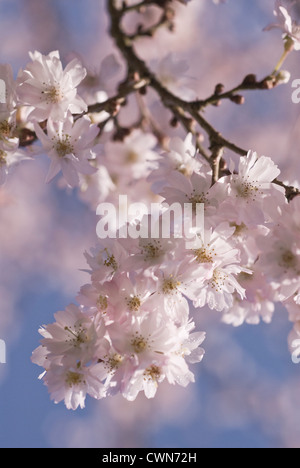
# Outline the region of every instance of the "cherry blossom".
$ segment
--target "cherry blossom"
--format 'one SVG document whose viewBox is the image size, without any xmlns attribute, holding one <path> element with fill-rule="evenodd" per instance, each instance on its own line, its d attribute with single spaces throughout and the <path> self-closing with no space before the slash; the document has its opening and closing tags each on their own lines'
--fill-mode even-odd
<svg viewBox="0 0 300 468">
<path fill-rule="evenodd" d="M 167 186 L 163 188 L 160 194 L 164 199 L 165 202 L 170 206 L 175 203 L 179 203 L 183 206 L 187 203 L 191 204 L 194 214 L 196 213 L 197 205 L 200 204 L 204 204 L 205 213 L 208 217 L 218 203 L 212 192 L 210 178 L 203 176 L 208 172 L 201 173 L 199 174 L 195 172 L 189 177 L 184 176 L 181 172 L 173 171 L 167 179 Z"/>
<path fill-rule="evenodd" d="M 112 79 L 119 73 L 121 66 L 114 54 L 108 54 L 98 66 L 84 64 L 84 58 L 78 55 L 77 58 L 84 66 L 86 70 L 86 75 L 77 88 L 80 95 L 88 105 L 98 103 L 96 102 L 101 102 L 107 98 L 108 87 Z"/>
<path fill-rule="evenodd" d="M 99 345 L 98 342 L 104 335 L 104 330 L 101 318 L 96 315 L 94 319 L 83 313 L 76 305 L 71 304 L 63 311 L 54 314 L 55 322 L 39 330 L 40 334 L 44 337 L 41 343 L 43 348 L 47 349 L 47 359 L 51 359 L 52 356 L 61 356 L 60 363 L 79 361 L 82 362 L 88 362 L 94 356 Z"/>
<path fill-rule="evenodd" d="M 277 22 L 268 25 L 263 29 L 266 31 L 276 28 L 280 29 L 283 33 L 283 37 L 285 40 L 289 39 L 293 44 L 294 50 L 300 50 L 300 27 L 297 23 L 291 16 L 291 11 L 292 7 L 295 2 L 288 0 L 276 0 L 275 3 L 274 15 L 277 19 Z"/>
<path fill-rule="evenodd" d="M 205 353 L 202 344 L 206 336 L 205 328 L 215 315 L 220 322 L 236 327 L 246 324 L 271 323 L 278 303 L 282 304 L 293 327 L 288 340 L 291 351 L 298 358 L 300 350 L 291 343 L 300 336 L 300 203 L 299 190 L 281 177 L 281 168 L 271 156 L 259 155 L 255 148 L 246 150 L 228 139 L 210 122 L 211 114 L 207 109 L 211 104 L 217 111 L 224 99 L 243 106 L 243 90 L 271 88 L 289 82 L 290 70 L 280 70 L 283 59 L 261 82 L 250 74 L 230 92 L 219 82 L 207 97 L 199 98 L 189 86 L 190 82 L 188 57 L 178 58 L 172 51 L 151 61 L 151 48 L 144 56 L 143 41 L 136 47 L 135 40 L 141 38 L 151 41 L 157 30 L 168 25 L 169 32 L 173 31 L 173 16 L 183 9 L 174 1 L 140 2 L 109 0 L 107 12 L 112 23 L 110 33 L 121 57 L 108 52 L 102 63 L 87 65 L 76 53 L 64 69 L 58 50 L 45 55 L 36 51 L 29 54 L 31 60 L 14 80 L 11 65 L 0 65 L 0 78 L 7 83 L 6 102 L 0 103 L 0 184 L 4 183 L 10 168 L 33 155 L 44 153 L 51 159 L 46 182 L 53 182 L 59 173 L 58 188 L 75 193 L 100 220 L 96 229 L 96 243 L 84 251 L 86 279 L 78 289 L 75 303 L 54 314 L 54 322 L 40 327 L 41 343 L 32 353 L 32 361 L 45 370 L 40 376 L 55 403 L 63 402 L 68 409 L 84 408 L 87 396 L 98 399 L 119 394 L 131 402 L 142 392 L 149 399 L 156 395 L 162 382 L 185 387 L 196 380 L 190 365 L 202 362 Z M 291 18 L 291 5 L 277 0 L 274 13 L 278 21 L 264 29 L 279 28 L 283 33 L 285 44 L 284 58 L 293 48 L 300 49 L 299 26 Z M 147 25 L 153 11 L 159 10 L 163 14 L 156 25 Z M 127 32 L 126 17 L 134 33 Z M 103 229 L 103 220 L 108 222 L 108 230 Z M 178 0 L 187 6 L 190 0 Z"/>
<path fill-rule="evenodd" d="M 143 319 L 132 324 L 130 320 L 122 324 L 122 328 L 117 324 L 113 324 L 107 328 L 114 346 L 120 354 L 127 359 L 129 366 L 123 370 L 128 372 L 128 367 L 133 375 L 131 379 L 123 378 L 121 383 L 119 382 L 120 390 L 124 397 L 130 401 L 134 400 L 139 392 L 143 390 L 148 398 L 154 397 L 158 384 L 166 378 L 172 384 L 177 383 L 184 386 L 195 379 L 188 367 L 185 358 L 185 353 L 191 358 L 194 349 L 199 347 L 205 337 L 205 334 L 197 335 L 193 341 L 192 337 L 188 342 L 189 332 L 193 325 L 189 323 L 176 329 L 175 325 L 154 314 L 150 314 Z M 198 361 L 202 359 L 204 351 L 202 350 L 193 354 L 193 359 Z"/>
<path fill-rule="evenodd" d="M 139 130 L 134 130 L 129 136 L 125 138 L 123 142 L 108 142 L 104 147 L 104 152 L 106 165 L 113 180 L 117 182 L 121 186 L 127 183 L 127 179 L 124 179 L 128 173 L 128 169 L 130 168 L 130 178 L 137 179 L 145 178 L 155 166 L 155 162 L 158 158 L 158 155 L 155 150 L 157 144 L 157 140 L 154 135 L 144 133 Z"/>
<path fill-rule="evenodd" d="M 19 140 L 16 138 L 11 138 L 7 139 L 5 138 L 0 141 L 0 185 L 3 185 L 5 182 L 8 174 L 14 166 L 18 165 L 22 161 L 31 159 L 31 156 L 29 152 L 19 148 Z"/>
<path fill-rule="evenodd" d="M 64 120 L 68 111 L 79 114 L 87 110 L 87 104 L 77 95 L 77 87 L 86 75 L 86 71 L 77 59 L 72 60 L 64 70 L 58 50 L 51 52 L 47 55 L 42 55 L 39 51 L 29 53 L 32 62 L 28 63 L 25 69 L 19 72 L 17 92 L 20 104 L 28 106 L 32 109 L 28 117 L 29 120 L 35 120 L 42 122 L 50 117 L 56 120 Z"/>
<path fill-rule="evenodd" d="M 245 299 L 242 300 L 236 293 L 234 296 L 234 302 L 232 307 L 224 313 L 222 320 L 227 324 L 231 324 L 236 327 L 242 325 L 243 323 L 254 324 L 258 324 L 261 319 L 266 323 L 271 323 L 275 309 L 274 300 L 275 296 L 274 291 L 271 286 L 267 281 L 266 276 L 258 269 L 254 267 L 250 270 L 251 274 L 242 272 L 237 276 L 238 281 L 245 290 Z"/>
<path fill-rule="evenodd" d="M 162 189 L 168 184 L 168 180 L 173 171 L 177 171 L 190 178 L 195 173 L 199 174 L 205 172 L 207 176 L 211 173 L 211 169 L 208 164 L 205 168 L 205 164 L 198 156 L 197 151 L 193 142 L 193 136 L 190 132 L 184 140 L 179 137 L 174 137 L 170 140 L 167 151 L 165 151 L 158 161 L 157 167 L 153 168 L 148 178 L 151 183 L 151 189 L 156 193 L 160 193 Z"/>
<path fill-rule="evenodd" d="M 299 290 L 300 254 L 300 237 L 299 213 L 300 199 L 297 197 L 289 203 L 278 220 L 278 224 L 273 228 L 269 235 L 259 238 L 258 242 L 261 250 L 261 254 L 259 259 L 259 263 L 268 276 L 269 280 L 276 288 L 279 300 L 285 300 L 289 298 Z M 288 231 L 285 227 L 289 226 Z"/>
<path fill-rule="evenodd" d="M 34 127 L 45 151 L 51 159 L 51 163 L 47 177 L 45 182 L 50 182 L 61 170 L 65 179 L 70 186 L 75 188 L 79 183 L 79 178 L 78 173 L 90 175 L 96 172 L 96 168 L 90 164 L 90 160 L 94 159 L 96 155 L 93 150 L 97 151 L 98 147 L 94 146 L 94 141 L 98 133 L 98 129 L 96 125 L 92 125 L 89 118 L 85 115 L 74 122 L 73 116 L 69 113 L 64 121 L 54 121 L 50 117 L 47 122 L 47 136 L 42 130 L 39 124 L 35 122 Z"/>
<path fill-rule="evenodd" d="M 242 300 L 245 298 L 245 289 L 241 286 L 237 280 L 237 275 L 244 271 L 245 272 L 249 271 L 240 265 L 240 251 L 234 248 L 228 241 L 234 230 L 228 226 L 221 225 L 213 231 L 213 230 L 206 231 L 204 239 L 197 238 L 193 249 L 195 261 L 201 269 L 205 268 L 205 275 L 200 275 L 195 293 L 193 299 L 194 307 L 202 307 L 207 304 L 211 310 L 212 309 L 223 311 L 233 305 L 233 293 L 236 292 Z"/>
<path fill-rule="evenodd" d="M 232 175 L 221 178 L 214 188 L 214 193 L 218 200 L 225 200 L 220 207 L 227 212 L 231 211 L 233 205 L 236 213 L 236 222 L 239 226 L 242 222 L 248 226 L 262 224 L 276 218 L 280 212 L 280 208 L 287 204 L 283 187 L 273 183 L 280 173 L 279 169 L 269 157 L 263 156 L 258 156 L 256 152 L 249 151 L 247 156 L 240 158 L 237 175 L 232 168 Z"/>
<path fill-rule="evenodd" d="M 41 376 L 51 395 L 51 398 L 56 404 L 63 400 L 67 409 L 76 410 L 78 407 L 83 408 L 85 407 L 85 400 L 87 394 L 96 399 L 104 398 L 106 394 L 106 388 L 99 378 L 97 373 L 102 370 L 102 366 L 99 364 L 92 367 L 87 367 L 80 364 L 73 367 L 65 366 L 60 366 L 52 364 L 45 374 Z"/>
<path fill-rule="evenodd" d="M 185 74 L 189 69 L 189 63 L 184 59 L 180 59 L 171 52 L 159 60 L 152 60 L 150 64 L 150 68 L 152 69 L 156 76 L 163 85 L 167 88 L 172 91 L 176 94 L 180 94 L 183 98 L 191 98 L 195 97 L 195 93 L 191 88 L 187 86 L 186 82 L 188 82 L 190 78 Z"/>
</svg>

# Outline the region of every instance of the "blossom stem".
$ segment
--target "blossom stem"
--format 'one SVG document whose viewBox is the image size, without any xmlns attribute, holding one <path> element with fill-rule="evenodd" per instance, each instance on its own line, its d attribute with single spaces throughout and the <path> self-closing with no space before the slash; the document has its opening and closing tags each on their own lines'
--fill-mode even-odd
<svg viewBox="0 0 300 468">
<path fill-rule="evenodd" d="M 210 149 L 212 149 L 212 154 L 211 158 L 212 162 L 212 168 L 213 172 L 212 177 L 212 185 L 213 185 L 219 180 L 220 176 L 220 164 L 224 151 L 224 147 L 223 147 L 219 145 L 216 145 Z"/>
<path fill-rule="evenodd" d="M 279 71 L 283 64 L 290 52 L 290 50 L 289 49 L 285 49 L 283 53 L 275 67 L 272 73 L 272 75 L 274 75 Z"/>
</svg>

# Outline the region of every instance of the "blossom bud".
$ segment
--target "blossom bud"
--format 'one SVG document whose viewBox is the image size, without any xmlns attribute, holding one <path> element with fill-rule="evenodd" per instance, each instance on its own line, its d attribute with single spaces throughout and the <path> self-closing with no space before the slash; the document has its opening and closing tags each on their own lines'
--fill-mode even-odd
<svg viewBox="0 0 300 468">
<path fill-rule="evenodd" d="M 240 105 L 244 104 L 245 100 L 244 96 L 240 95 L 234 95 L 230 97 L 230 100 L 235 103 L 235 104 Z"/>
<path fill-rule="evenodd" d="M 219 95 L 223 93 L 225 88 L 224 89 L 224 85 L 220 83 L 216 85 L 214 93 L 215 95 Z"/>
<path fill-rule="evenodd" d="M 255 74 L 248 74 L 244 79 L 242 85 L 245 86 L 251 86 L 256 84 L 257 82 L 257 78 Z"/>
<path fill-rule="evenodd" d="M 281 70 L 276 76 L 276 85 L 285 84 L 289 82 L 291 75 L 291 73 L 289 71 L 285 70 Z"/>
<path fill-rule="evenodd" d="M 261 82 L 259 87 L 262 89 L 270 89 L 274 88 L 275 84 L 275 81 L 273 77 L 268 77 Z"/>
<path fill-rule="evenodd" d="M 290 52 L 294 50 L 295 43 L 293 39 L 289 36 L 287 34 L 284 39 L 284 49 L 286 52 Z"/>
</svg>

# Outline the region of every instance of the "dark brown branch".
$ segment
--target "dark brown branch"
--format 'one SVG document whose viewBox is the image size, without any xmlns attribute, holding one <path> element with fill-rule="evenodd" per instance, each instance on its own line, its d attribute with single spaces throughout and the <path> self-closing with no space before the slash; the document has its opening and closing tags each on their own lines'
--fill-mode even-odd
<svg viewBox="0 0 300 468">
<path fill-rule="evenodd" d="M 142 79 L 134 80 L 131 82 L 127 81 L 123 84 L 119 86 L 118 94 L 110 98 L 105 101 L 88 106 L 87 113 L 98 113 L 102 111 L 105 111 L 112 114 L 117 111 L 115 110 L 126 101 L 127 96 L 137 91 L 139 91 L 146 87 L 151 82 L 147 79 L 143 78 Z"/>
<path fill-rule="evenodd" d="M 300 190 L 292 186 L 290 186 L 286 185 L 279 180 L 277 179 L 276 179 L 272 182 L 284 188 L 286 193 L 286 197 L 289 202 L 295 198 L 295 197 L 300 195 Z"/>
<path fill-rule="evenodd" d="M 218 88 L 223 90 L 224 86 L 220 84 L 216 86 L 215 91 L 211 96 L 203 100 L 194 101 L 194 107 L 199 111 L 203 109 L 209 105 L 218 105 L 220 101 L 228 99 L 237 104 L 242 104 L 244 101 L 243 97 L 239 93 L 243 91 L 256 90 L 261 90 L 272 89 L 277 85 L 277 81 L 276 76 L 269 75 L 258 82 L 255 74 L 248 74 L 244 79 L 241 84 L 237 86 L 226 92 L 222 91 L 218 92 Z"/>
<path fill-rule="evenodd" d="M 231 150 L 240 155 L 246 155 L 246 151 L 223 137 L 198 111 L 198 103 L 188 102 L 175 95 L 165 88 L 149 69 L 143 60 L 138 57 L 135 52 L 131 41 L 121 29 L 122 11 L 115 8 L 115 4 L 114 0 L 108 0 L 108 9 L 111 20 L 111 25 L 110 32 L 123 56 L 126 62 L 131 69 L 135 69 L 141 77 L 149 81 L 149 85 L 157 92 L 166 108 L 172 111 L 176 108 L 182 112 L 188 113 L 208 135 L 211 146 L 218 145 Z"/>
</svg>

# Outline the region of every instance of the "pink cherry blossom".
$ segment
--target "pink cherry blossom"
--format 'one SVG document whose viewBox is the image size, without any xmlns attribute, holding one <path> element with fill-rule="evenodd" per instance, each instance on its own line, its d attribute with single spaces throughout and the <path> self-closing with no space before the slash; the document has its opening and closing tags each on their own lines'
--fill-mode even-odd
<svg viewBox="0 0 300 468">
<path fill-rule="evenodd" d="M 150 62 L 150 67 L 156 76 L 163 86 L 177 94 L 187 99 L 192 99 L 195 95 L 194 91 L 189 87 L 187 86 L 186 82 L 189 81 L 186 73 L 189 69 L 189 63 L 184 59 L 180 59 L 176 57 L 174 53 L 171 52 L 161 59 L 155 59 Z"/>
<path fill-rule="evenodd" d="M 148 179 L 152 184 L 151 188 L 156 193 L 161 193 L 164 186 L 168 185 L 168 181 L 173 171 L 177 171 L 190 178 L 195 173 L 199 174 L 202 173 L 211 174 L 211 169 L 209 165 L 205 165 L 199 158 L 193 141 L 193 137 L 190 132 L 184 140 L 179 137 L 174 137 L 169 141 L 168 149 L 159 158 L 157 167 L 152 170 L 148 178 Z"/>
<path fill-rule="evenodd" d="M 32 109 L 28 117 L 29 120 L 44 121 L 50 117 L 55 120 L 64 120 L 68 111 L 76 114 L 80 114 L 87 110 L 87 104 L 77 95 L 77 87 L 86 75 L 86 71 L 77 59 L 72 60 L 64 69 L 58 51 L 51 52 L 47 55 L 42 55 L 40 52 L 36 51 L 29 54 L 32 62 L 28 63 L 25 69 L 20 72 L 18 78 L 18 86 L 17 90 L 19 101 L 22 105 L 30 106 Z"/>
<path fill-rule="evenodd" d="M 96 314 L 92 318 L 85 314 L 75 305 L 71 304 L 65 310 L 54 314 L 55 322 L 39 330 L 44 339 L 41 342 L 43 348 L 47 350 L 47 357 L 49 360 L 53 356 L 61 356 L 60 363 L 78 361 L 82 362 L 88 362 L 96 353 L 99 342 L 104 336 L 105 331 L 103 322 L 101 321 L 101 317 Z"/>
<path fill-rule="evenodd" d="M 197 285 L 193 298 L 193 303 L 195 307 L 203 307 L 207 304 L 210 309 L 214 309 L 220 311 L 228 310 L 233 304 L 233 293 L 237 293 L 241 299 L 245 299 L 245 289 L 238 283 L 237 276 L 242 272 L 248 272 L 248 270 L 240 265 L 240 251 L 234 248 L 228 240 L 235 230 L 225 225 L 221 225 L 214 230 L 206 231 L 205 239 L 198 238 L 195 243 L 194 250 L 195 264 L 198 264 L 199 268 L 202 273 L 198 278 Z"/>
<path fill-rule="evenodd" d="M 103 101 L 101 100 L 107 98 L 108 87 L 112 79 L 117 75 L 121 68 L 121 66 L 114 54 L 108 54 L 98 66 L 85 64 L 83 58 L 78 55 L 77 57 L 80 62 L 84 64 L 87 73 L 85 77 L 80 83 L 78 88 L 80 95 L 88 105 Z"/>
<path fill-rule="evenodd" d="M 32 159 L 29 151 L 22 150 L 19 146 L 19 140 L 16 138 L 5 138 L 0 141 L 0 185 L 3 185 L 5 183 L 7 176 L 14 166 L 18 165 L 21 161 Z"/>
<path fill-rule="evenodd" d="M 269 235 L 258 239 L 258 243 L 261 251 L 259 262 L 260 266 L 268 276 L 269 280 L 277 290 L 279 300 L 286 300 L 298 291 L 300 286 L 299 276 L 300 270 L 300 231 L 299 216 L 300 200 L 297 196 L 287 206 L 278 220 L 278 224 L 273 228 Z"/>
<path fill-rule="evenodd" d="M 79 407 L 84 409 L 85 405 L 86 394 L 96 399 L 99 399 L 105 397 L 107 391 L 105 386 L 99 378 L 98 375 L 99 371 L 102 371 L 102 367 L 100 364 L 90 367 L 81 366 L 81 365 L 72 367 L 53 364 L 41 377 L 48 388 L 52 400 L 57 404 L 63 400 L 67 409 L 75 410 Z"/>
<path fill-rule="evenodd" d="M 242 272 L 238 276 L 238 281 L 245 290 L 245 299 L 242 300 L 236 293 L 234 296 L 234 303 L 232 307 L 223 314 L 223 321 L 234 326 L 239 326 L 244 323 L 253 324 L 259 324 L 261 319 L 266 323 L 270 323 L 273 317 L 275 306 L 275 293 L 264 274 L 259 270 L 254 265 L 250 274 Z"/>
<path fill-rule="evenodd" d="M 108 327 L 108 331 L 114 346 L 120 354 L 130 359 L 132 377 L 124 379 L 120 390 L 124 397 L 130 401 L 134 400 L 139 392 L 143 390 L 148 398 L 152 398 L 156 392 L 158 384 L 166 378 L 172 384 L 177 383 L 184 386 L 193 381 L 194 377 L 188 366 L 184 357 L 186 353 L 190 359 L 201 360 L 205 351 L 192 352 L 204 341 L 205 334 L 197 335 L 189 340 L 189 333 L 193 325 L 189 324 L 178 328 L 173 324 L 154 314 L 150 314 L 139 321 L 130 322 L 130 320 L 122 324 L 122 329 L 116 323 Z"/>
<path fill-rule="evenodd" d="M 36 133 L 43 146 L 44 150 L 51 159 L 51 163 L 47 177 L 45 182 L 50 182 L 61 170 L 64 178 L 71 187 L 76 187 L 79 183 L 79 173 L 90 175 L 96 172 L 96 168 L 90 164 L 90 160 L 94 159 L 96 155 L 97 147 L 93 144 L 98 132 L 97 126 L 92 124 L 87 116 L 81 117 L 74 122 L 73 116 L 69 113 L 64 121 L 54 121 L 49 117 L 47 124 L 47 135 L 43 132 L 39 124 L 35 122 L 34 126 Z"/>
<path fill-rule="evenodd" d="M 250 226 L 269 222 L 276 218 L 280 213 L 280 208 L 287 204 L 283 187 L 273 183 L 280 173 L 280 170 L 270 158 L 265 156 L 258 156 L 256 152 L 249 151 L 246 157 L 241 157 L 239 162 L 238 173 L 221 178 L 215 186 L 213 191 L 216 197 L 220 202 L 224 200 L 220 206 L 220 210 L 230 211 L 232 206 L 236 213 L 236 218 L 235 222 L 239 225 L 243 223 Z"/>
<path fill-rule="evenodd" d="M 137 179 L 146 177 L 154 166 L 158 156 L 155 150 L 157 143 L 157 139 L 151 133 L 145 134 L 139 130 L 135 130 L 122 142 L 109 142 L 105 145 L 104 150 L 106 161 L 106 165 L 113 179 L 122 186 L 124 183 L 128 183 L 128 172 L 130 168 L 130 178 Z"/>
<path fill-rule="evenodd" d="M 92 217 L 99 216 L 94 246 L 83 251 L 87 266 L 80 271 L 87 276 L 77 289 L 76 302 L 55 314 L 53 323 L 40 327 L 41 342 L 32 355 L 32 361 L 45 370 L 40 376 L 55 403 L 63 402 L 68 409 L 84 408 L 87 396 L 98 399 L 118 394 L 132 402 L 141 394 L 153 399 L 163 382 L 185 387 L 196 380 L 190 364 L 200 363 L 205 355 L 202 345 L 207 333 L 202 330 L 217 321 L 236 327 L 246 324 L 271 323 L 277 303 L 285 307 L 287 320 L 293 322 L 293 329 L 288 339 L 292 354 L 298 359 L 300 351 L 292 342 L 300 337 L 300 199 L 295 174 L 295 188 L 282 174 L 277 155 L 263 156 L 253 150 L 245 151 L 245 142 L 236 143 L 227 134 L 228 110 L 236 103 L 242 108 L 244 90 L 261 90 L 288 82 L 291 71 L 280 71 L 281 62 L 293 48 L 300 49 L 299 25 L 291 18 L 293 2 L 276 1 L 274 13 L 278 21 L 264 29 L 281 29 L 285 43 L 284 55 L 273 71 L 260 81 L 251 74 L 231 88 L 228 74 L 232 68 L 224 65 L 218 77 L 224 84 L 207 80 L 203 69 L 198 79 L 188 76 L 192 54 L 185 54 L 185 41 L 195 45 L 194 28 L 186 35 L 186 27 L 174 21 L 179 11 L 185 17 L 189 0 L 147 2 L 114 0 L 106 3 L 115 48 L 113 54 L 106 50 L 103 62 L 86 66 L 77 54 L 64 68 L 58 50 L 45 55 L 36 51 L 30 54 L 31 61 L 19 73 L 15 82 L 10 65 L 0 65 L 0 78 L 7 82 L 6 102 L 0 102 L 0 184 L 4 181 L 10 169 L 29 155 L 44 153 L 51 159 L 46 182 L 51 182 L 60 172 L 59 188 L 79 197 L 91 211 Z M 217 63 L 210 49 L 214 42 L 204 36 L 200 39 L 205 46 L 198 63 L 205 64 L 205 58 Z M 261 130 L 255 124 L 248 135 L 256 148 L 262 147 Z M 170 33 L 177 24 L 187 39 L 178 44 Z M 191 4 L 191 15 L 201 10 L 205 19 L 205 2 Z M 220 122 L 216 116 L 221 103 L 224 110 L 225 120 Z M 164 38 L 166 54 L 159 53 L 160 38 Z M 197 85 L 197 95 L 191 88 L 191 83 Z M 115 52 L 120 52 L 120 65 Z M 163 31 L 166 22 L 170 31 Z M 217 5 L 224 0 L 212 0 Z"/>
<path fill-rule="evenodd" d="M 277 22 L 270 24 L 264 28 L 265 32 L 275 28 L 280 29 L 283 33 L 283 37 L 292 40 L 295 50 L 300 50 L 300 26 L 291 16 L 291 8 L 295 2 L 290 0 L 276 0 L 275 3 L 274 16 L 277 18 Z"/>
<path fill-rule="evenodd" d="M 299 293 L 297 292 L 292 296 L 285 301 L 284 302 L 284 306 L 286 307 L 288 314 L 289 320 L 292 322 L 296 322 L 300 321 L 300 308 Z"/>
</svg>

